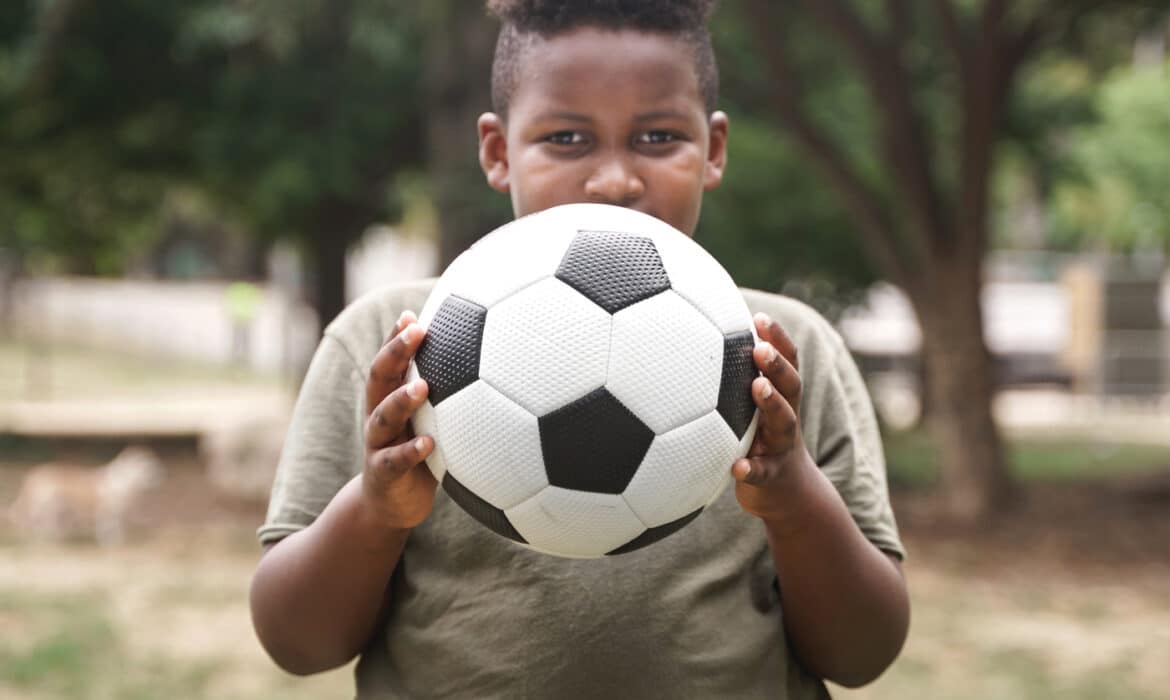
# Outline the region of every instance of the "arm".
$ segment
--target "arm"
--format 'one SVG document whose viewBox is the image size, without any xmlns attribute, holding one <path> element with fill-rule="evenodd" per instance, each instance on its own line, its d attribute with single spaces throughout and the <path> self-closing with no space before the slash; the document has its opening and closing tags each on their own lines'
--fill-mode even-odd
<svg viewBox="0 0 1170 700">
<path fill-rule="evenodd" d="M 753 382 L 752 393 L 761 413 L 759 431 L 749 455 L 732 466 L 741 507 L 763 519 L 784 605 L 786 633 L 798 658 L 809 672 L 847 687 L 861 686 L 877 678 L 896 658 L 906 637 L 909 620 L 909 599 L 899 563 L 867 540 L 852 519 L 843 500 L 806 450 L 799 427 L 800 384 L 795 346 L 777 323 L 761 315 L 755 320 L 762 341 L 754 351 L 754 360 L 764 375 Z"/>
<path fill-rule="evenodd" d="M 409 314 L 403 314 L 389 340 L 374 359 L 366 389 L 366 457 L 363 472 L 345 485 L 311 525 L 267 548 L 253 578 L 250 599 L 253 622 L 259 640 L 276 663 L 289 672 L 305 675 L 341 666 L 360 652 L 375 632 L 389 601 L 389 583 L 410 531 L 430 513 L 437 484 L 423 462 L 434 446 L 431 437 L 411 437 L 407 421 L 426 397 L 425 381 L 404 385 L 405 372 L 424 334 Z"/>
</svg>

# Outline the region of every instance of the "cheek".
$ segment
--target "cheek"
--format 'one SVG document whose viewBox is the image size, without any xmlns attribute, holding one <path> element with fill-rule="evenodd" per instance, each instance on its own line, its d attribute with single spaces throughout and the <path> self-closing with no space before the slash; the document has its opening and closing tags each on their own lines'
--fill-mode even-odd
<svg viewBox="0 0 1170 700">
<path fill-rule="evenodd" d="M 572 200 L 573 194 L 579 187 L 580 174 L 573 163 L 551 159 L 538 153 L 523 153 L 513 163 L 511 181 L 514 200 L 529 212 Z"/>
<path fill-rule="evenodd" d="M 693 200 L 696 205 L 702 194 L 705 177 L 705 162 L 699 154 L 688 152 L 661 164 L 658 180 L 667 186 L 662 189 L 662 193 L 678 205 L 683 206 Z"/>
</svg>

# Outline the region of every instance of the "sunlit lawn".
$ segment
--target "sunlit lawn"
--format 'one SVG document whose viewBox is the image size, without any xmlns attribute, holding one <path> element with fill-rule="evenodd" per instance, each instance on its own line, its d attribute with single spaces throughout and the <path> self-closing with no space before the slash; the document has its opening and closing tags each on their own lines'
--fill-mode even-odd
<svg viewBox="0 0 1170 700">
<path fill-rule="evenodd" d="M 107 553 L 84 547 L 44 550 L 21 546 L 0 547 L 5 566 L 21 571 L 0 576 L 0 699 L 24 699 L 236 700 L 339 698 L 353 695 L 348 668 L 306 680 L 276 670 L 253 639 L 247 611 L 245 591 L 254 556 L 232 547 L 181 552 L 162 547 L 143 547 Z"/>
<path fill-rule="evenodd" d="M 0 575 L 0 698 L 218 699 L 339 698 L 353 694 L 349 668 L 305 680 L 276 671 L 252 639 L 244 593 L 255 555 L 239 543 L 187 550 L 166 545 L 104 553 L 85 547 L 45 551 L 9 543 L 0 548 L 8 572 Z M 900 661 L 877 683 L 859 691 L 833 690 L 837 698 L 1045 699 L 1050 698 L 1156 700 L 1170 685 L 1170 612 L 1153 582 L 1090 580 L 1058 576 L 1045 579 L 1025 571 L 999 576 L 937 567 L 918 559 L 911 570 L 914 611 L 913 633 Z"/>
<path fill-rule="evenodd" d="M 918 561 L 909 570 L 913 604 L 912 633 L 900 659 L 875 685 L 856 691 L 834 690 L 837 700 L 881 700 L 899 698 L 944 698 L 948 700 L 1156 700 L 1165 698 L 1170 687 L 1170 610 L 1162 603 L 1170 587 L 1147 574 L 1139 581 L 1126 574 L 1124 580 L 1082 579 L 1075 575 L 1045 576 L 1042 569 L 1022 573 L 939 571 L 928 562 Z"/>
</svg>

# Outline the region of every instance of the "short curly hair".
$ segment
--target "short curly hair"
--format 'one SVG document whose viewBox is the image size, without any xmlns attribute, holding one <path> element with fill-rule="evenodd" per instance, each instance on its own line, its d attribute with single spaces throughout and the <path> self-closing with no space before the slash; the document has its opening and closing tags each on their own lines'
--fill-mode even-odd
<svg viewBox="0 0 1170 700">
<path fill-rule="evenodd" d="M 488 10 L 502 21 L 492 68 L 491 86 L 493 109 L 505 119 L 514 93 L 523 54 L 537 40 L 546 39 L 576 28 L 586 26 L 607 29 L 627 29 L 664 34 L 680 38 L 692 49 L 700 91 L 708 113 L 715 111 L 719 89 L 718 69 L 707 24 L 717 0 L 487 0 Z"/>
</svg>

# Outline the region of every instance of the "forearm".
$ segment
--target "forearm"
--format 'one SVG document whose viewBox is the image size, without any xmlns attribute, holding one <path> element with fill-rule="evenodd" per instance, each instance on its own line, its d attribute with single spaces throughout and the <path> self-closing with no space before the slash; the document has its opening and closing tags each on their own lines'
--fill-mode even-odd
<svg viewBox="0 0 1170 700">
<path fill-rule="evenodd" d="M 250 601 L 254 627 L 263 646 L 276 663 L 289 672 L 304 675 L 340 666 L 358 654 L 372 635 L 387 594 L 388 583 L 400 557 L 409 531 L 389 529 L 379 524 L 361 504 L 361 477 L 348 482 L 313 524 L 277 543 L 263 555 L 252 582 Z"/>
<path fill-rule="evenodd" d="M 764 521 L 780 587 L 787 635 L 799 659 L 810 672 L 845 686 L 864 685 L 879 676 L 898 655 L 907 634 L 909 619 L 909 600 L 899 564 L 866 539 L 852 519 L 842 498 L 810 457 L 794 467 L 779 490 L 785 503 L 782 517 Z"/>
</svg>

